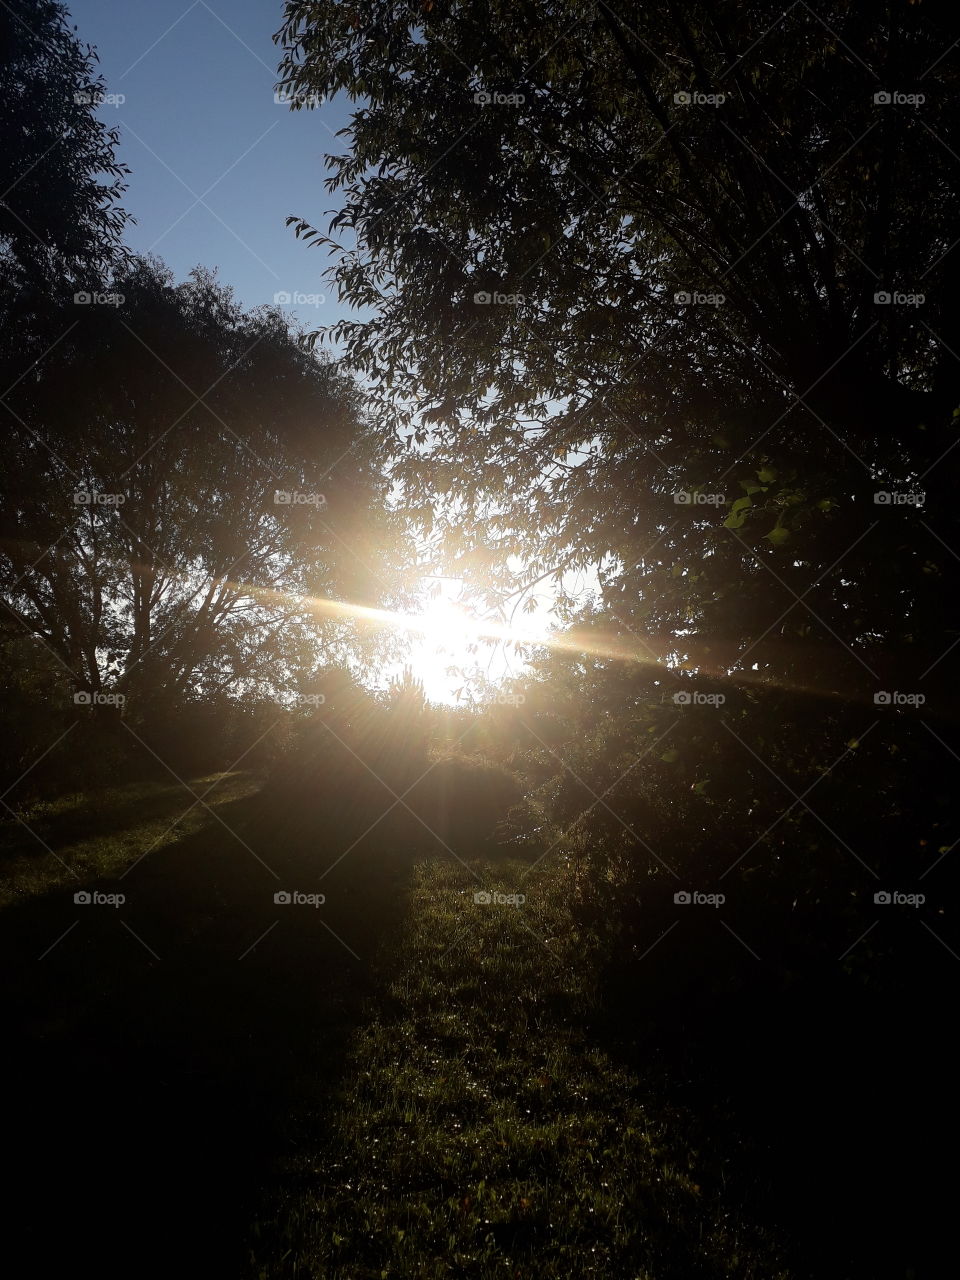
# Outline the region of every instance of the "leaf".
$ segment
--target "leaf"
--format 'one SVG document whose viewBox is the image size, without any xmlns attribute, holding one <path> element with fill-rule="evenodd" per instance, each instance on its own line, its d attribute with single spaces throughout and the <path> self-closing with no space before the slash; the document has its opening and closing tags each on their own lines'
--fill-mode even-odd
<svg viewBox="0 0 960 1280">
<path fill-rule="evenodd" d="M 664 763 L 675 763 L 679 758 L 679 752 L 675 749 L 670 749 L 662 754 L 660 758 Z"/>
<path fill-rule="evenodd" d="M 732 529 L 739 529 L 745 522 L 747 509 L 752 506 L 752 499 L 748 496 L 735 500 L 731 507 L 730 512 L 723 523 L 725 527 Z"/>
<path fill-rule="evenodd" d="M 776 469 L 769 465 L 765 465 L 757 471 L 758 479 L 765 484 L 769 484 L 777 479 L 777 473 Z"/>
<path fill-rule="evenodd" d="M 771 542 L 774 547 L 782 546 L 791 536 L 789 530 L 780 525 L 776 525 L 765 537 Z"/>
</svg>

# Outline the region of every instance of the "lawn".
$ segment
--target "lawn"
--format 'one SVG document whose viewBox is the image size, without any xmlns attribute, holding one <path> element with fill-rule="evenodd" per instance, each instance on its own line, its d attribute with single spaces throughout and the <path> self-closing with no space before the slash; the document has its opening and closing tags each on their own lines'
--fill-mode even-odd
<svg viewBox="0 0 960 1280">
<path fill-rule="evenodd" d="M 91 881 L 118 876 L 142 858 L 196 832 L 212 820 L 210 811 L 253 795 L 260 781 L 248 773 L 218 772 L 188 780 L 187 786 L 154 781 L 132 783 L 95 793 L 73 793 L 8 811 L 0 825 L 0 908 L 64 887 L 79 889 Z"/>
<path fill-rule="evenodd" d="M 351 1280 L 456 1276 L 484 1278 L 589 1276 L 641 1280 L 670 1276 L 785 1277 L 777 1250 L 724 1196 L 724 1161 L 700 1152 L 691 1140 L 692 1117 L 664 1107 L 644 1081 L 590 1042 L 587 1031 L 602 954 L 599 941 L 575 929 L 570 913 L 571 871 L 562 860 L 541 864 L 530 875 L 524 862 L 459 864 L 438 857 L 416 865 L 403 916 L 377 959 L 378 992 L 353 1040 L 343 1077 L 333 1096 L 305 1094 L 286 1125 L 293 1154 L 283 1162 L 271 1212 L 257 1224 L 252 1248 L 258 1280 L 297 1276 Z M 485 890 L 525 901 L 476 902 L 474 894 Z"/>
</svg>

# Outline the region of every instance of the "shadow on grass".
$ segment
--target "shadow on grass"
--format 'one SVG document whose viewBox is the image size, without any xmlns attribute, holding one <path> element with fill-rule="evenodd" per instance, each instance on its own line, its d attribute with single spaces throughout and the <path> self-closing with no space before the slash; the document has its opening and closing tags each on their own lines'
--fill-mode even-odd
<svg viewBox="0 0 960 1280">
<path fill-rule="evenodd" d="M 99 1275 L 241 1275 L 244 1233 L 292 1091 L 305 1075 L 318 1082 L 337 1079 L 346 1041 L 369 989 L 368 962 L 398 899 L 406 868 L 382 843 L 363 841 L 325 873 L 376 815 L 333 808 L 314 813 L 303 796 L 283 810 L 256 797 L 222 805 L 202 830 L 148 855 L 122 875 L 82 888 L 126 901 L 76 904 L 72 888 L 6 908 L 0 950 L 6 981 L 4 1024 L 15 1050 L 7 1090 L 7 1150 L 16 1188 L 6 1204 L 14 1234 L 39 1273 L 95 1260 Z M 322 907 L 273 899 L 280 892 L 326 895 Z"/>
<path fill-rule="evenodd" d="M 960 1129 L 950 1071 L 952 1034 L 943 1010 L 943 995 L 955 963 L 914 921 L 905 921 L 897 945 L 855 976 L 843 971 L 840 940 L 831 950 L 822 921 L 811 919 L 805 965 L 794 954 L 789 971 L 784 959 L 799 931 L 796 922 L 731 922 L 740 938 L 748 938 L 758 954 L 751 954 L 715 920 L 693 920 L 688 912 L 664 937 L 658 920 L 639 941 L 634 963 L 620 956 L 607 972 L 594 1034 L 609 1053 L 646 1074 L 659 1095 L 695 1116 L 704 1147 L 734 1155 L 718 1171 L 733 1198 L 790 1242 L 791 1275 L 846 1280 L 925 1280 L 942 1275 L 950 1248 L 951 1197 L 936 1150 L 948 1158 Z"/>
</svg>

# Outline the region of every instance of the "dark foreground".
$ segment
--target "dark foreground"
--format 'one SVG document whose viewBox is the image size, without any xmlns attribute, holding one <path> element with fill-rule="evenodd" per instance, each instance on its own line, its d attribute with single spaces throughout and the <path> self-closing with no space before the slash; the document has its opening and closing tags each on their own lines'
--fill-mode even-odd
<svg viewBox="0 0 960 1280">
<path fill-rule="evenodd" d="M 765 999 L 761 979 L 725 1008 L 703 1006 L 694 982 L 676 999 L 685 943 L 676 930 L 629 972 L 571 918 L 572 872 L 562 859 L 538 865 L 473 856 L 464 864 L 432 844 L 421 826 L 381 825 L 324 875 L 377 811 L 305 819 L 306 808 L 274 795 L 227 803 L 206 827 L 145 857 L 128 875 L 87 887 L 126 895 L 122 907 L 74 904 L 72 887 L 7 907 L 3 913 L 10 1080 L 7 1086 L 9 1252 L 30 1259 L 31 1274 L 57 1275 L 92 1266 L 99 1276 L 563 1277 L 933 1277 L 945 1274 L 953 1133 L 948 1032 L 951 1014 L 933 985 L 892 1004 L 863 992 L 844 1006 L 832 973 L 799 984 L 795 1000 Z M 273 902 L 277 889 L 325 894 L 323 907 Z M 524 903 L 474 901 L 477 889 L 524 895 Z"/>
</svg>

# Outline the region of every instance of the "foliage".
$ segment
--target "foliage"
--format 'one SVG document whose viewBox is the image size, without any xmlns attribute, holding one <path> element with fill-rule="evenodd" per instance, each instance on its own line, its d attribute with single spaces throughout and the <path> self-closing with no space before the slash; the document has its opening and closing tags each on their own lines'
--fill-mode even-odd
<svg viewBox="0 0 960 1280">
<path fill-rule="evenodd" d="M 647 654 L 723 673 L 739 661 L 778 680 L 853 697 L 930 668 L 954 633 L 943 605 L 955 580 L 956 306 L 960 254 L 950 252 L 958 176 L 953 31 L 942 9 L 896 1 L 880 17 L 862 6 L 794 7 L 682 1 L 663 10 L 611 4 L 312 3 L 290 0 L 280 34 L 283 83 L 298 96 L 343 92 L 361 100 L 347 130 L 349 150 L 328 160 L 340 204 L 325 233 L 294 217 L 297 235 L 334 253 L 333 277 L 344 301 L 372 312 L 333 326 L 355 368 L 376 376 L 408 442 L 399 466 L 410 511 L 452 569 L 492 596 L 545 576 L 583 568 L 599 574 L 606 609 Z M 923 490 L 926 501 L 878 508 L 875 492 Z M 882 293 L 924 297 L 922 306 L 874 301 Z M 879 672 L 874 658 L 882 644 L 890 672 Z"/>
<path fill-rule="evenodd" d="M 341 650 L 350 633 L 321 604 L 333 593 L 357 600 L 378 598 L 391 539 L 375 433 L 354 386 L 331 366 L 303 351 L 279 315 L 266 310 L 244 313 L 211 275 L 199 271 L 180 286 L 157 264 L 140 260 L 113 278 L 110 289 L 123 305 L 79 307 L 69 331 L 37 370 L 21 378 L 9 401 L 2 497 L 2 572 L 7 635 L 35 634 L 55 657 L 74 691 L 150 702 L 229 692 L 236 697 L 293 690 L 315 664 L 317 640 Z"/>
<path fill-rule="evenodd" d="M 0 8 L 0 248 L 3 283 L 27 291 L 36 305 L 38 291 L 95 288 L 121 252 L 121 237 L 129 216 L 116 203 L 125 189 L 126 166 L 115 159 L 120 130 L 104 125 L 97 115 L 107 90 L 96 69 L 96 51 L 78 41 L 65 5 L 47 0 L 10 0 Z"/>
<path fill-rule="evenodd" d="M 619 936 L 618 964 L 627 969 L 645 957 L 648 946 L 686 915 L 685 948 L 656 979 L 643 981 L 644 998 L 660 1009 L 689 996 L 685 983 L 696 985 L 699 1009 L 729 995 L 817 982 L 823 970 L 893 992 L 926 989 L 939 961 L 920 941 L 924 927 L 948 949 L 956 945 L 952 903 L 958 882 L 950 854 L 955 840 L 952 792 L 958 743 L 955 726 L 936 711 L 862 703 L 758 684 L 555 653 L 541 656 L 527 689 L 526 726 L 534 740 L 513 761 L 550 826 L 549 854 L 575 857 L 580 868 L 579 899 L 586 919 Z M 918 894 L 918 906 L 888 914 L 887 927 L 879 930 L 877 893 Z M 676 893 L 723 894 L 724 911 L 679 907 Z M 744 947 L 720 966 L 713 958 L 724 938 L 718 919 L 735 930 Z"/>
</svg>

